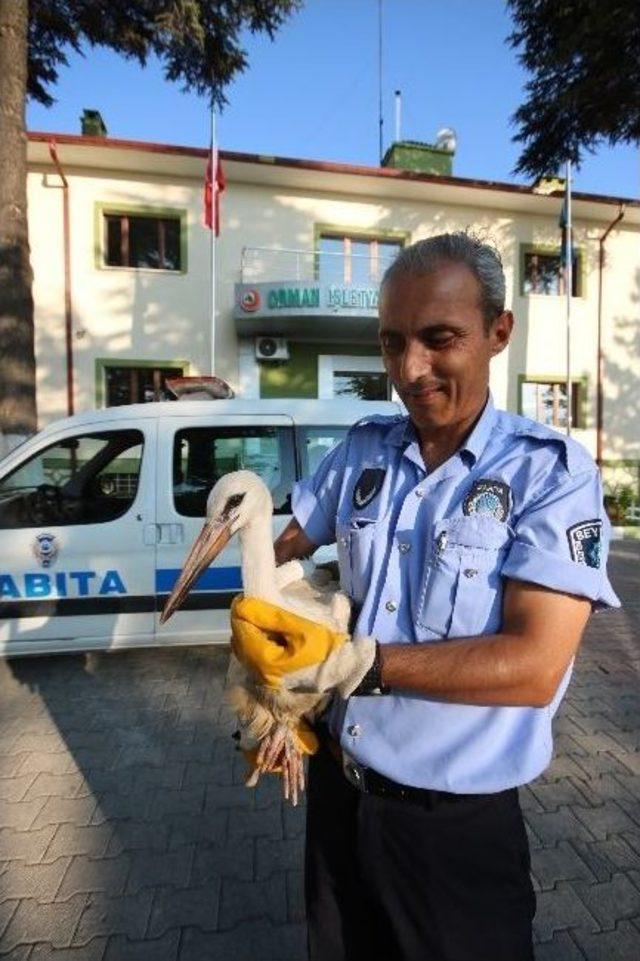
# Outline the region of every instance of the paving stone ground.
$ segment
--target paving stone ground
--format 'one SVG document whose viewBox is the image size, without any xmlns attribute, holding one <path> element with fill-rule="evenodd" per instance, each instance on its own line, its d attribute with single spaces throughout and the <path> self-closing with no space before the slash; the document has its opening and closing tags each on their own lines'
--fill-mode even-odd
<svg viewBox="0 0 640 961">
<path fill-rule="evenodd" d="M 266 780 L 253 792 L 243 788 L 243 759 L 233 750 L 232 721 L 221 699 L 228 653 L 221 649 L 201 648 L 19 659 L 0 662 L 0 956 L 13 961 L 275 961 L 302 961 L 306 958 L 301 874 L 304 811 L 282 806 L 275 782 Z M 549 771 L 521 792 L 531 840 L 533 878 L 539 900 L 536 921 L 537 961 L 639 961 L 640 945 L 640 544 L 617 542 L 612 550 L 611 573 L 626 608 L 592 618 L 569 692 L 556 722 L 556 757 Z"/>
</svg>

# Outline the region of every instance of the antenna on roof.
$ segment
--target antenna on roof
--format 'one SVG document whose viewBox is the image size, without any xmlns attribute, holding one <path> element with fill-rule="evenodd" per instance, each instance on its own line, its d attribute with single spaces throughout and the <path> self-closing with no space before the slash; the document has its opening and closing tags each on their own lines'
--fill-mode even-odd
<svg viewBox="0 0 640 961">
<path fill-rule="evenodd" d="M 402 99 L 401 90 L 395 90 L 395 142 L 399 143 L 401 139 L 401 113 Z"/>
</svg>

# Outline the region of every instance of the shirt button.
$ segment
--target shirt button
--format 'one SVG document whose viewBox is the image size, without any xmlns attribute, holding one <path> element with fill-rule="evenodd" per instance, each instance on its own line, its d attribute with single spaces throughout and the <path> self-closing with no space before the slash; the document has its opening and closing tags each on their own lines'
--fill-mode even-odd
<svg viewBox="0 0 640 961">
<path fill-rule="evenodd" d="M 414 492 L 416 496 L 420 498 L 424 496 L 424 491 L 421 489 L 417 488 Z"/>
<path fill-rule="evenodd" d="M 464 576 L 468 578 L 472 578 L 476 576 L 478 574 L 478 570 L 476 569 L 469 568 L 464 570 Z"/>
<path fill-rule="evenodd" d="M 399 544 L 399 551 L 404 554 L 408 552 L 409 551 L 411 546 L 409 543 L 404 543 L 404 542 Z"/>
<path fill-rule="evenodd" d="M 347 546 L 347 538 L 341 536 L 340 541 L 341 546 Z"/>
<path fill-rule="evenodd" d="M 352 737 L 357 737 L 361 734 L 361 730 L 360 725 L 356 724 L 348 726 L 347 731 L 348 735 Z"/>
<path fill-rule="evenodd" d="M 385 607 L 388 612 L 392 613 L 396 611 L 397 609 L 397 604 L 391 600 L 386 602 Z"/>
</svg>

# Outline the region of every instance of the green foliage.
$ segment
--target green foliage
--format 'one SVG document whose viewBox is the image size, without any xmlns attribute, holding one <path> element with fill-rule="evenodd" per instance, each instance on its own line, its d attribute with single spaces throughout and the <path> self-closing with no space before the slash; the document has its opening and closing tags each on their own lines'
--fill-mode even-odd
<svg viewBox="0 0 640 961">
<path fill-rule="evenodd" d="M 629 514 L 629 509 L 636 507 L 639 503 L 635 490 L 631 485 L 619 484 L 606 484 L 605 487 L 606 492 L 604 498 L 605 506 L 610 519 L 615 524 L 633 524 L 638 522 L 630 519 Z"/>
<path fill-rule="evenodd" d="M 164 65 L 166 79 L 181 82 L 184 89 L 207 95 L 220 107 L 225 103 L 224 88 L 236 74 L 247 67 L 247 56 L 240 39 L 241 31 L 266 32 L 271 38 L 290 14 L 300 8 L 302 0 L 125 0 L 30 0 L 28 71 L 28 95 L 48 107 L 54 101 L 49 89 L 57 82 L 59 67 L 67 65 L 67 51 L 82 52 L 85 46 L 105 46 L 144 65 L 150 55 L 157 55 Z"/>
<path fill-rule="evenodd" d="M 515 140 L 525 145 L 515 170 L 536 178 L 553 173 L 568 159 L 578 166 L 585 152 L 593 152 L 599 144 L 631 143 L 640 141 L 640 6 L 638 0 L 507 0 L 516 26 L 508 41 L 519 51 L 519 60 L 532 76 L 525 86 L 527 98 L 513 117 L 518 128 Z"/>
</svg>

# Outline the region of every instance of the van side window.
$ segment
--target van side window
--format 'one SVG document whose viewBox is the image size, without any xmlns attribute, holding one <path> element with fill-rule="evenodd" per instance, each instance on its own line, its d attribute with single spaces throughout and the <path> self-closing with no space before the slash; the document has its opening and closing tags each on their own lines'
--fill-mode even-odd
<svg viewBox="0 0 640 961">
<path fill-rule="evenodd" d="M 0 481 L 0 529 L 108 523 L 125 514 L 134 502 L 137 492 L 143 449 L 143 434 L 135 429 L 93 433 L 65 439 L 40 452 Z"/>
<path fill-rule="evenodd" d="M 245 426 L 247 427 L 194 427 L 178 431 L 175 436 L 173 458 L 173 487 L 175 508 L 178 513 L 190 517 L 205 517 L 208 493 L 218 479 L 227 473 L 242 469 L 250 470 L 259 475 L 268 487 L 273 497 L 275 514 L 291 513 L 291 493 L 295 478 L 293 435 L 293 428 Z"/>
<path fill-rule="evenodd" d="M 301 463 L 301 477 L 312 476 L 327 453 L 346 437 L 348 430 L 346 426 L 307 426 L 299 428 L 299 444 Z"/>
</svg>

